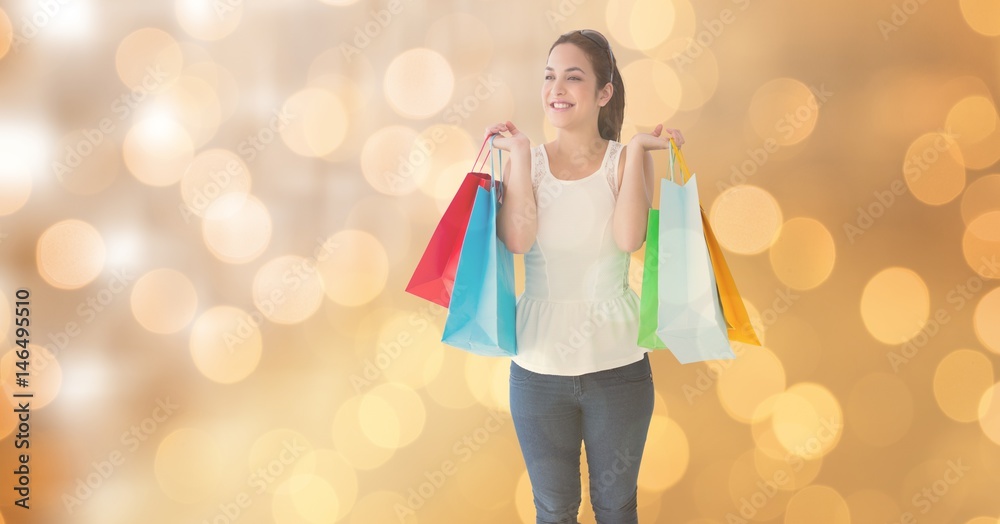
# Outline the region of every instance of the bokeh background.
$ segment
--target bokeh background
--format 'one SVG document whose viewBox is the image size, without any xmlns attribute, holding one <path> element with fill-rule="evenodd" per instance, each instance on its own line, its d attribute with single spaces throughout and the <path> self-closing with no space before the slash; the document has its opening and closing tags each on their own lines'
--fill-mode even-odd
<svg viewBox="0 0 1000 524">
<path fill-rule="evenodd" d="M 787 2 L 772 0 L 566 0 L 537 2 L 289 0 L 184 0 L 149 2 L 6 0 L 0 9 L 0 376 L 8 404 L 0 405 L 0 521 L 11 523 L 533 523 L 530 487 L 511 422 L 507 397 L 508 360 L 473 356 L 439 343 L 446 311 L 402 292 L 434 227 L 476 154 L 486 125 L 510 119 L 538 145 L 555 136 L 542 115 L 540 92 L 547 49 L 561 32 L 595 28 L 609 37 L 628 88 L 624 141 L 661 123 L 683 130 L 687 160 L 764 346 L 735 346 L 738 360 L 682 366 L 666 351 L 651 354 L 658 399 L 638 483 L 642 523 L 998 523 L 1000 516 L 1000 388 L 995 369 L 1000 351 L 1000 120 L 1000 5 L 994 0 Z M 30 511 L 13 506 L 15 454 L 13 301 L 19 287 L 31 292 Z M 581 522 L 593 522 L 585 461 Z M 643 250 L 633 253 L 631 285 L 640 290 Z M 653 155 L 662 174 L 668 158 Z"/>
</svg>

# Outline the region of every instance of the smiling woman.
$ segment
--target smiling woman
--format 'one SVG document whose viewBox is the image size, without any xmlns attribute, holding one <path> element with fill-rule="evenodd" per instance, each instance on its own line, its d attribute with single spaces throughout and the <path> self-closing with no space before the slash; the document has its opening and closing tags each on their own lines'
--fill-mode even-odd
<svg viewBox="0 0 1000 524">
<path fill-rule="evenodd" d="M 654 390 L 647 350 L 638 345 L 639 298 L 628 284 L 630 253 L 642 247 L 653 191 L 653 167 L 649 150 L 669 148 L 669 138 L 684 143 L 680 131 L 658 125 L 652 134 L 638 134 L 626 145 L 620 142 L 625 103 L 625 87 L 608 39 L 595 30 L 577 30 L 562 35 L 550 49 L 540 93 L 544 113 L 557 132 L 553 141 L 532 147 L 527 137 L 510 121 L 488 127 L 487 135 L 510 134 L 493 137 L 494 147 L 510 152 L 510 161 L 504 168 L 504 201 L 498 213 L 497 234 L 511 251 L 525 254 L 525 290 L 516 303 L 517 350 L 510 367 L 510 407 L 532 488 L 538 522 L 575 522 L 581 505 L 580 446 L 585 445 L 592 489 L 592 503 L 598 522 L 637 523 L 637 475 L 653 411 Z"/>
</svg>

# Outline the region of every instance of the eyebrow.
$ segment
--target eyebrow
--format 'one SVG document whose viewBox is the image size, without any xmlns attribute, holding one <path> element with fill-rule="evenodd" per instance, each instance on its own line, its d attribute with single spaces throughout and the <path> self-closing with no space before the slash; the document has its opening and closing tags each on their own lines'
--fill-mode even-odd
<svg viewBox="0 0 1000 524">
<path fill-rule="evenodd" d="M 576 66 L 565 69 L 564 72 L 577 71 L 582 72 L 580 73 L 587 74 L 581 68 L 577 67 L 574 67 Z M 553 67 L 547 66 L 546 65 L 545 70 L 550 71 L 554 71 Z"/>
</svg>

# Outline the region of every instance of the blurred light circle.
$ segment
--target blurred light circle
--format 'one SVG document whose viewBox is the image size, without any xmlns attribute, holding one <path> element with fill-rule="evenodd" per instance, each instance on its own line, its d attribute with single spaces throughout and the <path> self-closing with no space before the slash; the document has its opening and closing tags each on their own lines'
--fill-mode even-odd
<svg viewBox="0 0 1000 524">
<path fill-rule="evenodd" d="M 438 355 L 441 361 L 440 368 L 433 379 L 429 381 L 426 387 L 427 394 L 438 404 L 447 408 L 456 409 L 464 409 L 475 405 L 477 401 L 475 396 L 471 392 L 468 382 L 465 378 L 467 357 L 454 349 L 445 346 L 439 342 L 438 347 L 434 350 L 432 355 Z M 440 319 L 435 325 L 435 330 L 440 331 L 444 320 Z"/>
<path fill-rule="evenodd" d="M 804 488 L 794 494 L 788 503 L 784 520 L 785 524 L 850 524 L 852 520 L 848 504 L 840 494 L 833 488 L 823 485 L 812 485 Z"/>
<path fill-rule="evenodd" d="M 894 498 L 883 492 L 875 489 L 864 489 L 854 492 L 846 498 L 851 514 L 852 521 L 856 523 L 869 522 L 890 522 L 898 518 L 902 512 Z"/>
<path fill-rule="evenodd" d="M 1000 174 L 990 174 L 976 179 L 969 184 L 963 194 L 961 202 L 961 212 L 963 220 L 966 226 L 981 215 L 991 211 L 1000 211 Z"/>
<path fill-rule="evenodd" d="M 995 1 L 987 0 L 960 0 L 960 5 L 962 14 L 967 24 L 975 31 L 987 37 L 996 36 L 1000 36 L 1000 6 Z"/>
<path fill-rule="evenodd" d="M 849 426 L 858 437 L 868 445 L 883 447 L 896 443 L 908 433 L 912 425 L 915 408 L 912 395 L 906 383 L 893 374 L 876 372 L 866 375 L 857 382 L 852 389 L 848 401 L 848 415 L 851 421 Z"/>
<path fill-rule="evenodd" d="M 14 316 L 10 305 L 14 302 L 13 298 L 8 301 L 7 295 L 0 289 L 0 339 L 7 341 L 8 330 L 12 325 L 12 320 Z M 16 296 L 16 290 L 12 290 L 12 297 Z"/>
<path fill-rule="evenodd" d="M 400 116 L 413 119 L 428 118 L 442 110 L 451 98 L 454 90 L 455 80 L 450 64 L 440 53 L 426 48 L 414 48 L 403 52 L 394 57 L 386 69 L 383 86 L 389 104 Z"/>
<path fill-rule="evenodd" d="M 717 388 L 720 402 L 728 415 L 739 422 L 750 423 L 758 405 L 769 397 L 782 393 L 786 386 L 785 371 L 781 362 L 774 353 L 765 347 L 754 346 L 741 352 L 735 360 L 725 369 L 718 373 Z"/>
<path fill-rule="evenodd" d="M 275 524 L 333 524 L 340 511 L 340 505 L 335 489 L 324 479 L 316 475 L 308 474 L 294 474 L 278 486 L 272 498 L 271 509 Z"/>
<path fill-rule="evenodd" d="M 813 459 L 826 455 L 838 444 L 843 433 L 844 420 L 839 402 L 826 388 L 814 383 L 800 383 L 790 387 L 775 399 L 771 420 L 773 430 L 777 439 L 789 452 L 805 459 Z"/>
<path fill-rule="evenodd" d="M 122 149 L 126 166 L 136 179 L 145 184 L 156 187 L 168 186 L 177 182 L 193 159 L 194 145 L 188 133 L 171 116 L 155 115 L 144 118 L 129 129 L 122 145 Z"/>
<path fill-rule="evenodd" d="M 243 12 L 243 3 L 239 1 L 206 2 L 199 0 L 175 0 L 175 15 L 181 27 L 190 35 L 201 40 L 213 41 L 222 39 L 229 35 L 239 26 Z"/>
<path fill-rule="evenodd" d="M 1000 269 L 998 259 L 1000 255 L 1000 211 L 990 211 L 979 216 L 970 222 L 965 230 L 962 241 L 963 254 L 967 264 L 980 276 L 989 279 L 1000 279 Z"/>
<path fill-rule="evenodd" d="M 481 74 L 485 71 L 493 56 L 494 38 L 490 30 L 490 26 L 479 17 L 468 13 L 456 12 L 441 17 L 431 24 L 426 31 L 426 47 L 440 53 L 451 67 L 457 77 Z M 463 42 L 460 46 L 453 45 L 456 42 Z"/>
<path fill-rule="evenodd" d="M 978 464 L 974 462 L 970 464 L 962 451 L 953 449 L 946 455 L 944 450 L 936 450 L 925 455 L 930 457 L 913 467 L 904 474 L 901 481 L 896 481 L 898 493 L 906 495 L 910 499 L 901 499 L 910 502 L 910 508 L 919 509 L 921 517 L 917 519 L 922 523 L 957 523 L 956 514 L 968 508 L 966 499 L 971 485 L 976 483 L 968 481 Z M 937 496 L 945 492 L 947 496 Z M 900 472 L 896 471 L 897 479 Z"/>
<path fill-rule="evenodd" d="M 330 236 L 323 245 L 323 251 L 317 256 L 319 271 L 323 278 L 326 296 L 340 305 L 355 307 L 364 305 L 375 299 L 384 290 L 389 274 L 389 261 L 385 249 L 377 238 L 366 232 L 358 230 L 342 230 Z"/>
<path fill-rule="evenodd" d="M 9 52 L 13 38 L 13 28 L 10 19 L 4 9 L 0 8 L 0 60 Z"/>
<path fill-rule="evenodd" d="M 834 268 L 836 257 L 836 249 L 832 236 L 826 227 L 816 219 L 805 217 L 797 217 L 787 221 L 780 227 L 777 239 L 772 244 L 769 256 L 773 271 L 781 282 L 795 289 L 806 290 L 817 287 L 829 277 Z"/>
<path fill-rule="evenodd" d="M 194 316 L 198 303 L 198 297 L 194 286 L 184 274 L 170 268 L 160 268 L 148 272 L 137 280 L 132 289 L 130 299 L 132 313 L 139 324 L 149 331 L 160 334 L 167 334 L 179 331 L 188 325 Z"/>
<path fill-rule="evenodd" d="M 975 422 L 978 418 L 979 403 L 983 395 L 993 384 L 994 372 L 992 363 L 986 355 L 980 352 L 967 349 L 959 349 L 947 354 L 938 364 L 934 374 L 933 387 L 935 399 L 944 414 L 953 420 L 964 423 Z"/>
<path fill-rule="evenodd" d="M 1000 446 L 1000 382 L 994 384 L 981 395 L 978 407 L 978 417 L 981 428 L 984 434 L 992 441 L 996 444 Z"/>
<path fill-rule="evenodd" d="M 448 482 L 454 482 L 462 501 L 478 509 L 485 511 L 502 511 L 508 503 L 508 497 L 496 497 L 496 490 L 498 486 L 515 486 L 517 480 L 516 475 L 518 471 L 513 468 L 511 462 L 503 454 L 484 454 L 475 456 L 475 467 L 467 467 L 457 466 L 454 477 Z M 470 445 L 467 440 L 465 450 L 474 450 L 480 446 L 475 440 Z M 478 435 L 487 430 L 481 426 L 476 430 Z M 486 441 L 487 445 L 493 443 Z"/>
<path fill-rule="evenodd" d="M 713 457 L 709 457 L 710 462 L 693 470 L 693 499 L 694 505 L 701 514 L 715 514 L 720 507 L 729 507 L 733 504 L 729 490 L 724 489 L 729 480 L 733 463 L 733 459 L 729 457 L 725 459 Z"/>
<path fill-rule="evenodd" d="M 203 501 L 214 495 L 222 476 L 223 468 L 219 443 L 209 434 L 203 430 L 191 428 L 182 428 L 169 433 L 158 445 L 154 463 L 155 476 L 161 489 L 165 495 L 174 501 L 189 504 Z"/>
<path fill-rule="evenodd" d="M 147 27 L 136 30 L 124 37 L 118 46 L 115 57 L 115 64 L 118 75 L 125 86 L 132 89 L 134 98 L 138 98 L 150 92 L 156 92 L 175 81 L 183 69 L 183 54 L 176 40 L 166 31 L 156 28 Z"/>
<path fill-rule="evenodd" d="M 910 269 L 899 267 L 891 267 L 881 271 L 870 279 L 865 286 L 861 299 L 861 315 L 867 329 L 877 340 L 886 344 L 902 344 L 917 335 L 925 327 L 930 315 L 930 301 L 929 290 L 921 277 Z"/>
<path fill-rule="evenodd" d="M 777 238 L 783 219 L 780 206 L 777 201 L 768 191 L 756 186 L 742 184 L 725 189 L 713 202 L 709 215 L 712 229 L 721 245 L 734 252 L 747 255 L 760 253 L 769 248 Z"/>
<path fill-rule="evenodd" d="M 145 104 L 140 110 L 141 115 L 168 115 L 185 133 L 194 145 L 196 149 L 204 145 L 215 136 L 222 120 L 222 104 L 216 91 L 210 83 L 201 77 L 190 75 L 182 75 L 169 87 L 152 101 Z"/>
<path fill-rule="evenodd" d="M 977 304 L 974 312 L 973 321 L 974 330 L 978 339 L 986 348 L 995 353 L 1000 354 L 1000 324 L 996 321 L 1000 316 L 1000 288 L 995 288 L 983 296 Z"/>
<path fill-rule="evenodd" d="M 225 121 L 234 115 L 241 105 L 239 84 L 229 69 L 213 61 L 210 55 L 203 60 L 192 64 L 184 69 L 184 75 L 202 79 L 212 90 L 214 101 L 218 106 L 220 121 Z M 263 141 L 263 129 L 254 135 Z M 270 132 L 271 128 L 265 128 Z"/>
<path fill-rule="evenodd" d="M 30 406 L 34 409 L 40 409 L 51 403 L 58 395 L 62 385 L 63 375 L 62 367 L 54 354 L 48 348 L 29 342 L 27 349 L 29 353 L 28 364 L 28 388 L 19 388 L 13 380 L 6 378 L 2 381 L 4 393 L 13 404 L 20 402 L 12 395 L 29 392 L 33 395 L 30 400 Z M 16 365 L 23 360 L 18 357 L 16 352 L 25 349 L 15 343 L 19 338 L 15 330 L 14 344 L 11 349 L 6 352 L 0 360 L 0 371 L 3 377 L 15 377 L 17 372 L 26 371 Z"/>
<path fill-rule="evenodd" d="M 772 139 L 780 145 L 785 146 L 799 143 L 811 134 L 817 122 L 820 107 L 811 89 L 799 80 L 791 78 L 776 78 L 765 83 L 755 91 L 748 110 L 748 116 L 757 135 L 763 140 Z"/>
<path fill-rule="evenodd" d="M 683 429 L 678 423 L 666 416 L 654 414 L 651 419 L 639 473 L 638 482 L 639 488 L 662 493 L 671 488 L 684 477 L 689 465 L 690 450 L 688 440 Z"/>
<path fill-rule="evenodd" d="M 365 372 L 374 374 L 381 371 L 387 379 L 405 384 L 410 387 L 416 389 L 425 387 L 437 378 L 441 370 L 444 358 L 441 341 L 442 330 L 428 318 L 427 308 L 415 312 L 397 313 L 386 319 L 379 327 L 375 347 L 375 354 L 365 357 Z"/>
<path fill-rule="evenodd" d="M 58 222 L 46 229 L 39 238 L 36 251 L 37 268 L 42 278 L 52 286 L 63 289 L 74 289 L 82 287 L 93 281 L 103 269 L 106 258 L 106 247 L 101 235 L 93 226 L 80 220 L 69 219 Z"/>
<path fill-rule="evenodd" d="M 630 103 L 630 118 L 636 125 L 653 127 L 668 120 L 674 116 L 681 105 L 682 91 L 681 83 L 676 73 L 666 64 L 660 61 L 649 59 L 640 59 L 626 64 L 618 63 L 622 77 L 629 88 L 628 94 Z"/>
<path fill-rule="evenodd" d="M 68 133 L 61 138 L 58 150 L 58 156 L 53 165 L 57 180 L 66 189 L 79 195 L 91 195 L 103 191 L 115 180 L 123 162 L 117 143 L 107 137 L 100 127 L 88 129 L 77 129 Z M 0 202 L 12 195 L 16 196 L 18 191 L 14 190 L 9 194 L 1 194 Z M 3 171 L 0 167 L 0 186 L 3 186 Z M 0 203 L 0 211 L 4 205 Z"/>
<path fill-rule="evenodd" d="M 305 157 L 321 157 L 334 151 L 342 144 L 347 134 L 349 119 L 346 109 L 337 94 L 326 89 L 311 87 L 295 92 L 283 105 L 282 112 L 289 115 L 280 132 L 283 142 L 294 152 Z"/>
<path fill-rule="evenodd" d="M 432 197 L 440 196 L 449 200 L 454 197 L 457 190 L 466 173 L 475 169 L 489 174 L 491 166 L 487 158 L 491 158 L 495 167 L 500 167 L 496 150 L 491 156 L 489 145 L 483 146 L 479 159 L 474 160 L 472 154 L 479 154 L 484 141 L 480 136 L 471 137 L 467 131 L 454 125 L 434 124 L 420 132 L 417 141 L 427 145 L 428 150 L 433 144 L 433 151 L 428 159 L 429 167 L 427 175 L 421 179 L 418 188 L 425 194 Z M 454 178 L 442 176 L 450 167 L 461 166 L 462 173 Z M 442 178 L 448 182 L 448 188 L 442 188 Z M 504 162 L 509 157 L 505 153 Z M 450 195 L 444 196 L 450 191 Z"/>
<path fill-rule="evenodd" d="M 323 294 L 323 281 L 316 269 L 315 259 L 291 255 L 285 255 L 273 259 L 264 264 L 256 273 L 253 284 L 253 297 L 255 306 L 271 321 L 282 324 L 296 324 L 304 321 L 313 315 L 322 304 Z"/>
<path fill-rule="evenodd" d="M 310 441 L 298 431 L 287 428 L 280 427 L 269 430 L 257 438 L 251 446 L 248 457 L 248 473 L 252 474 L 266 472 L 268 478 L 275 482 L 268 482 L 265 489 L 272 494 L 282 481 L 287 480 L 293 472 L 298 471 L 304 460 L 313 453 L 313 447 Z M 314 473 L 315 469 L 303 472 Z"/>
<path fill-rule="evenodd" d="M 717 58 L 711 49 L 705 48 L 696 59 L 689 59 L 684 55 L 674 56 L 673 60 L 675 64 L 680 63 L 689 64 L 679 68 L 678 75 L 681 85 L 683 95 L 679 109 L 686 111 L 691 111 L 703 107 L 714 95 L 718 88 L 719 74 L 719 67 Z M 675 48 L 680 48 L 682 54 L 685 50 L 696 49 L 698 45 L 693 39 L 677 39 L 669 45 Z"/>
<path fill-rule="evenodd" d="M 371 134 L 364 144 L 361 154 L 361 167 L 365 180 L 376 190 L 383 194 L 397 196 L 411 193 L 421 185 L 428 175 L 433 153 L 432 147 L 436 147 L 435 142 L 424 139 L 414 130 L 403 126 L 388 126 Z"/>
<path fill-rule="evenodd" d="M 294 469 L 295 474 L 313 474 L 326 480 L 337 495 L 339 506 L 338 519 L 344 518 L 351 514 L 358 495 L 358 480 L 356 471 L 344 458 L 341 453 L 330 449 L 318 449 L 307 452 L 295 462 Z"/>
<path fill-rule="evenodd" d="M 245 199 L 250 192 L 252 181 L 248 168 L 243 160 L 232 151 L 221 149 L 212 149 L 199 153 L 187 168 L 180 180 L 180 192 L 188 213 L 204 218 L 209 206 L 223 195 L 235 194 Z M 236 205 L 239 201 L 234 199 L 231 205 Z"/>
<path fill-rule="evenodd" d="M 249 262 L 260 256 L 266 249 L 271 239 L 272 231 L 272 223 L 270 213 L 263 203 L 255 197 L 238 192 L 231 192 L 218 197 L 206 208 L 202 229 L 203 239 L 209 251 L 221 261 L 232 264 L 240 264 Z"/>
<path fill-rule="evenodd" d="M 972 95 L 964 98 L 955 104 L 948 113 L 945 122 L 945 128 L 954 135 L 954 139 L 960 144 L 964 142 L 975 143 L 984 140 L 997 130 L 997 114 L 995 106 L 989 98 L 979 95 Z"/>
<path fill-rule="evenodd" d="M 256 311 L 257 317 L 235 307 L 227 306 L 216 306 L 202 313 L 192 326 L 189 348 L 195 367 L 208 379 L 223 384 L 231 384 L 243 380 L 257 368 L 262 354 L 262 340 L 259 323 L 262 319 Z"/>
<path fill-rule="evenodd" d="M 461 185 L 470 171 L 468 163 L 464 161 L 460 161 L 450 165 L 443 169 L 438 170 L 430 177 L 433 181 L 433 189 L 429 190 L 429 196 L 433 197 L 438 211 L 442 216 L 455 197 Z M 427 184 L 421 185 L 422 190 Z"/>
<path fill-rule="evenodd" d="M 408 508 L 408 502 L 404 496 L 394 491 L 378 490 L 365 494 L 356 504 L 350 515 L 350 519 L 345 523 L 352 524 L 365 524 L 399 522 L 398 508 Z M 419 524 L 419 512 L 406 516 L 405 524 Z"/>
<path fill-rule="evenodd" d="M 491 358 L 479 356 L 467 356 L 465 363 L 465 378 L 468 389 L 480 404 L 488 408 L 499 410 L 509 411 L 509 375 L 510 361 L 505 359 Z M 497 394 L 501 385 L 508 385 L 507 393 L 501 396 Z"/>
<path fill-rule="evenodd" d="M 27 167 L 19 167 L 15 165 L 0 165 L 0 216 L 13 214 L 22 208 L 27 201 L 31 193 L 32 187 L 31 173 Z"/>
<path fill-rule="evenodd" d="M 767 450 L 757 447 L 753 454 L 755 468 L 760 478 L 773 480 L 778 489 L 793 492 L 805 487 L 815 480 L 822 468 L 823 458 L 812 460 L 801 460 L 797 457 L 789 454 L 774 440 L 774 445 L 781 451 Z M 774 439 L 773 433 L 769 429 L 767 439 Z M 781 458 L 775 458 L 772 454 L 780 454 Z"/>
<path fill-rule="evenodd" d="M 358 0 L 318 0 L 325 4 L 341 7 L 345 7 L 356 3 Z"/>
<path fill-rule="evenodd" d="M 913 141 L 907 150 L 903 164 L 903 172 L 906 183 L 914 197 L 928 205 L 941 205 L 949 202 L 960 195 L 965 185 L 966 175 L 962 153 L 957 142 L 947 134 L 936 132 L 923 134 Z"/>
<path fill-rule="evenodd" d="M 354 396 L 344 401 L 337 410 L 332 425 L 332 433 L 334 448 L 341 452 L 346 460 L 356 469 L 363 470 L 375 470 L 387 462 L 395 454 L 396 448 L 384 447 L 375 444 L 365 434 L 362 427 L 360 416 L 361 396 Z M 378 404 L 371 403 L 366 409 L 369 417 L 377 409 L 381 411 L 385 405 L 384 401 Z M 399 424 L 397 420 L 389 423 Z M 355 511 L 361 510 L 356 506 Z"/>
<path fill-rule="evenodd" d="M 625 47 L 643 51 L 648 51 L 660 45 L 672 32 L 675 16 L 675 9 L 673 4 L 669 2 L 660 2 L 653 0 L 612 0 L 606 4 L 605 15 L 608 31 L 604 35 L 608 38 L 614 38 L 613 51 L 617 51 L 614 45 L 619 44 Z"/>
<path fill-rule="evenodd" d="M 766 522 L 780 515 L 791 495 L 789 491 L 781 488 L 787 486 L 791 475 L 787 475 L 763 479 L 759 475 L 756 464 L 756 450 L 750 449 L 739 455 L 732 463 L 732 467 L 729 474 L 728 487 L 731 503 L 741 510 L 741 516 L 752 516 L 754 520 Z M 741 522 L 737 518 L 730 521 Z"/>
<path fill-rule="evenodd" d="M 328 89 L 336 93 L 349 113 L 353 116 L 366 114 L 370 109 L 370 104 L 373 99 L 381 94 L 379 90 L 366 88 L 366 86 L 378 85 L 379 80 L 378 75 L 366 55 L 352 52 L 346 53 L 344 48 L 338 45 L 324 50 L 316 55 L 309 64 L 307 76 L 307 86 Z"/>
</svg>

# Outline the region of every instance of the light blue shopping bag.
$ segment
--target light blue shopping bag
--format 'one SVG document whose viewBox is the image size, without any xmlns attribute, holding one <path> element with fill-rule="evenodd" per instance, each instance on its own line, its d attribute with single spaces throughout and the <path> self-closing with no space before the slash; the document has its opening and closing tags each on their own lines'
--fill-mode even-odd
<svg viewBox="0 0 1000 524">
<path fill-rule="evenodd" d="M 671 143 L 670 158 L 670 178 L 661 179 L 659 207 L 659 220 L 658 301 L 656 334 L 682 364 L 710 360 L 736 358 L 729 343 L 726 323 L 704 229 L 695 174 L 683 176 L 680 184 L 674 181 L 675 146 Z"/>
<path fill-rule="evenodd" d="M 516 335 L 513 255 L 498 237 L 496 229 L 498 197 L 502 191 L 502 158 L 500 158 L 500 180 L 496 177 L 491 154 L 491 182 L 488 189 L 477 187 L 475 200 L 461 250 L 442 340 L 445 344 L 485 356 L 511 356 L 516 354 Z"/>
</svg>

